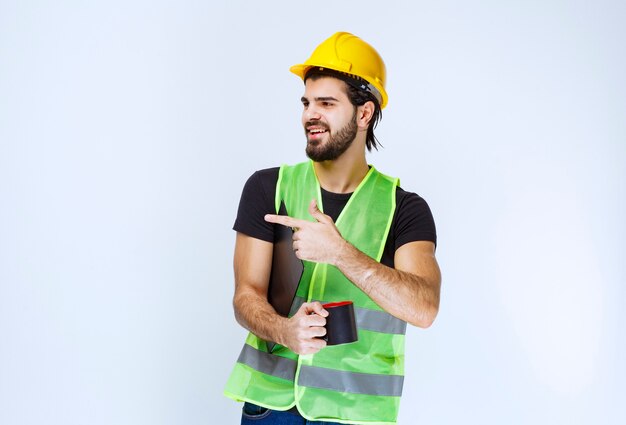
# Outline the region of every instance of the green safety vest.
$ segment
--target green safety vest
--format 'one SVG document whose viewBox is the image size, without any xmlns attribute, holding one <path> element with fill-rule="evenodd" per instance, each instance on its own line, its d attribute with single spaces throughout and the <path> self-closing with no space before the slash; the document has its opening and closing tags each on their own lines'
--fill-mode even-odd
<svg viewBox="0 0 626 425">
<path fill-rule="evenodd" d="M 366 294 L 352 283 L 335 267 L 327 264 L 304 261 L 304 269 L 290 314 L 294 314 L 302 303 L 316 300 L 322 303 L 353 300 L 358 332 L 358 342 L 326 347 L 313 355 L 298 355 L 279 344 L 270 352 L 265 341 L 250 332 L 225 389 L 224 394 L 238 401 L 246 401 L 275 410 L 286 410 L 296 406 L 305 419 L 357 424 L 395 424 L 403 385 L 404 361 L 405 322 L 387 313 Z M 394 213 L 398 180 L 384 175 L 371 167 L 368 173 L 352 195 L 335 223 L 343 237 L 366 255 L 380 261 Z M 292 166 L 284 166 L 280 168 L 275 201 L 276 212 L 283 201 L 290 216 L 310 221 L 314 220 L 307 211 L 310 201 L 314 198 L 323 212 L 320 187 L 311 161 Z"/>
</svg>

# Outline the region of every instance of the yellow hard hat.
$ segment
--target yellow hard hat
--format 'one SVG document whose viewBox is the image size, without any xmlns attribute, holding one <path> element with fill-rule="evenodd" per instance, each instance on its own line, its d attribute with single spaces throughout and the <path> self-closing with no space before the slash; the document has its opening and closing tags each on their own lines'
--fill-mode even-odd
<svg viewBox="0 0 626 425">
<path fill-rule="evenodd" d="M 371 91 L 379 101 L 381 109 L 386 106 L 388 99 L 385 89 L 386 75 L 386 67 L 381 57 L 373 47 L 358 37 L 346 32 L 337 32 L 318 46 L 307 61 L 302 64 L 292 66 L 289 70 L 303 79 L 311 68 L 322 68 L 336 71 L 356 77 L 367 82 L 362 88 Z"/>
</svg>

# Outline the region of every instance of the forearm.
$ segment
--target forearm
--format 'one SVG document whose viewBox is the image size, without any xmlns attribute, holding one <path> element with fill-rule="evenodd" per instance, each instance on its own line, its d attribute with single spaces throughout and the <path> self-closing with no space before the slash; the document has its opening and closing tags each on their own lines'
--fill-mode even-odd
<svg viewBox="0 0 626 425">
<path fill-rule="evenodd" d="M 317 352 L 325 346 L 326 342 L 319 338 L 327 333 L 324 327 L 326 322 L 325 318 L 328 314 L 319 302 L 305 303 L 299 308 L 295 315 L 288 319 L 278 315 L 262 295 L 252 290 L 241 290 L 237 292 L 234 300 L 235 314 L 238 322 L 257 336 L 267 341 L 272 341 L 289 348 L 297 354 L 312 354 Z"/>
<path fill-rule="evenodd" d="M 236 320 L 242 326 L 262 339 L 283 344 L 282 337 L 285 328 L 287 319 L 279 315 L 269 303 L 265 297 L 252 290 L 241 290 L 236 292 L 233 302 Z"/>
<path fill-rule="evenodd" d="M 439 303 L 439 284 L 438 269 L 433 273 L 427 273 L 428 277 L 396 269 L 383 265 L 360 251 L 352 245 L 346 242 L 338 253 L 334 264 L 349 280 L 366 293 L 381 307 L 389 313 L 413 325 L 424 328 L 430 326 L 437 315 Z"/>
</svg>

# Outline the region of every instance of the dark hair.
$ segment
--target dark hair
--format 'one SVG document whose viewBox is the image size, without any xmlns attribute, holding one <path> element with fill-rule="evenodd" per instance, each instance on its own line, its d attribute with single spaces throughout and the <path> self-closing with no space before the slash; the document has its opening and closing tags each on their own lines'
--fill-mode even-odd
<svg viewBox="0 0 626 425">
<path fill-rule="evenodd" d="M 382 148 L 382 144 L 378 140 L 374 134 L 374 130 L 379 122 L 382 118 L 382 111 L 379 103 L 375 96 L 370 92 L 358 89 L 349 84 L 346 84 L 347 88 L 347 94 L 350 101 L 355 107 L 363 105 L 370 100 L 374 105 L 374 111 L 368 126 L 366 138 L 366 148 L 371 152 L 373 148 L 378 150 L 379 144 Z"/>
<path fill-rule="evenodd" d="M 322 70 L 312 69 L 305 76 L 305 81 L 310 78 L 314 81 L 320 78 L 327 77 L 337 78 L 345 82 L 346 88 L 346 93 L 351 103 L 355 108 L 363 105 L 370 100 L 374 105 L 374 111 L 368 126 L 366 137 L 366 148 L 371 152 L 373 148 L 378 150 L 378 146 L 383 146 L 374 134 L 374 130 L 379 122 L 382 118 L 382 112 L 379 101 L 372 92 L 364 90 L 355 86 L 359 82 L 354 78 L 349 78 L 352 76 L 344 76 L 337 72 L 326 69 Z"/>
</svg>

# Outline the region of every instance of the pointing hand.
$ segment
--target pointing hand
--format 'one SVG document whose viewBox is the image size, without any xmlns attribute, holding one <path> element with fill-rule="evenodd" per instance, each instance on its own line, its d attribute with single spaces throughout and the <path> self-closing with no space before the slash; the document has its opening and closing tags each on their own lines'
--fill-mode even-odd
<svg viewBox="0 0 626 425">
<path fill-rule="evenodd" d="M 272 223 L 279 224 L 290 227 L 294 229 L 293 240 L 293 248 L 296 255 L 299 259 L 322 263 L 334 264 L 336 260 L 341 254 L 347 243 L 342 237 L 335 225 L 331 217 L 322 213 L 317 206 L 315 198 L 309 205 L 309 213 L 316 221 L 308 221 L 281 215 L 273 215 L 269 214 L 265 216 L 265 220 Z"/>
</svg>

